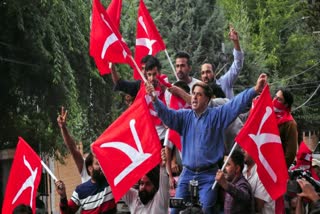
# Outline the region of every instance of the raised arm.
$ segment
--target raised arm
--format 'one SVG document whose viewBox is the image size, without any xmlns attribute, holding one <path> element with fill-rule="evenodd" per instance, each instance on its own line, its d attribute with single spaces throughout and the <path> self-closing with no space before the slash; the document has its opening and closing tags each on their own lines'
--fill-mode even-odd
<svg viewBox="0 0 320 214">
<path fill-rule="evenodd" d="M 233 54 L 234 58 L 234 60 L 232 64 L 227 73 L 226 73 L 218 79 L 217 78 L 217 83 L 219 84 L 226 95 L 226 97 L 230 99 L 234 96 L 233 93 L 233 87 L 234 83 L 238 77 L 243 66 L 244 59 L 244 55 L 242 51 L 241 51 L 238 33 L 235 30 L 232 26 L 230 28 L 229 37 L 232 42 L 233 42 L 234 46 Z"/>
<path fill-rule="evenodd" d="M 69 150 L 75 162 L 78 169 L 78 172 L 81 174 L 83 168 L 84 160 L 82 155 L 78 149 L 74 140 L 70 135 L 66 126 L 67 112 L 68 111 L 63 108 L 65 107 L 61 107 L 61 111 L 60 115 L 58 115 L 57 121 L 60 128 L 61 134 L 63 138 L 65 144 Z"/>
</svg>

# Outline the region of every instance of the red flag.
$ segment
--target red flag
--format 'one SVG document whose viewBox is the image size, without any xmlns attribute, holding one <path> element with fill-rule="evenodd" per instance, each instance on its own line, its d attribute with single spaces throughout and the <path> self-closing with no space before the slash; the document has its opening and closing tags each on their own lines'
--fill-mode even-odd
<svg viewBox="0 0 320 214">
<path fill-rule="evenodd" d="M 118 32 L 120 27 L 120 23 L 122 4 L 122 0 L 112 0 L 106 11 L 109 17 L 113 23 L 114 25 L 118 30 Z M 99 71 L 100 75 L 103 75 L 111 73 L 111 69 L 109 65 L 111 63 L 106 60 L 103 60 L 99 58 L 94 58 L 96 64 Z"/>
<path fill-rule="evenodd" d="M 170 99 L 170 108 L 175 109 L 189 108 L 190 107 L 182 98 L 172 95 Z M 182 148 L 181 143 L 181 138 L 178 132 L 174 131 L 176 130 L 169 129 L 169 133 L 168 138 L 179 150 L 180 152 Z"/>
<path fill-rule="evenodd" d="M 143 1 L 144 0 L 140 0 L 140 5 L 139 5 L 137 25 L 136 36 L 135 59 L 135 60 L 139 67 L 141 67 L 141 63 L 140 62 L 143 57 L 147 55 L 153 55 L 153 56 L 160 51 L 167 49 L 154 23 L 152 18 L 149 13 Z M 134 78 L 137 79 L 141 79 L 141 77 L 136 69 L 134 71 Z"/>
<path fill-rule="evenodd" d="M 159 164 L 161 159 L 160 157 L 161 145 L 157 134 L 149 113 L 145 99 L 140 98 L 133 103 L 111 126 L 107 128 L 104 132 L 92 145 L 92 150 L 98 159 L 102 169 L 104 172 L 112 190 L 116 202 L 144 175 L 158 164 Z"/>
<path fill-rule="evenodd" d="M 100 73 L 104 74 L 111 71 L 105 66 L 109 66 L 108 62 L 117 63 L 126 63 L 132 66 L 133 64 L 131 57 L 131 52 L 127 45 L 124 41 L 121 35 L 114 25 L 112 21 L 101 4 L 99 0 L 94 0 L 92 8 L 92 20 L 90 36 L 90 55 L 93 57 L 100 72 Z"/>
<path fill-rule="evenodd" d="M 2 213 L 12 213 L 14 208 L 21 204 L 29 205 L 32 209 L 34 214 L 36 209 L 36 197 L 38 186 L 40 182 L 42 169 L 41 160 L 40 158 L 24 140 L 19 136 L 19 141 L 16 150 L 8 181 L 2 209 Z"/>
<path fill-rule="evenodd" d="M 244 126 L 238 135 L 235 140 L 243 149 L 245 149 L 254 160 L 257 165 L 257 170 L 259 177 L 265 188 L 270 195 L 272 199 L 276 199 L 283 195 L 286 191 L 286 186 L 288 178 L 288 174 L 285 160 L 276 119 L 273 109 L 272 101 L 268 85 L 264 89 L 258 100 L 256 102 Z"/>
<path fill-rule="evenodd" d="M 121 13 L 122 5 L 122 0 L 112 0 L 108 7 L 106 11 L 114 25 L 119 32 L 120 26 Z"/>
</svg>

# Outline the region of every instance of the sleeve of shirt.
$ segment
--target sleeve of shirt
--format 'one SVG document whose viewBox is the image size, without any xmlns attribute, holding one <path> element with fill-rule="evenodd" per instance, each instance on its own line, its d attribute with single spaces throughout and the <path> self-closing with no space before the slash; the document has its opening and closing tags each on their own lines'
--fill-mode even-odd
<svg viewBox="0 0 320 214">
<path fill-rule="evenodd" d="M 134 189 L 135 188 L 130 188 L 122 198 L 122 199 L 128 206 L 131 212 L 132 212 L 133 204 L 137 199 L 138 195 L 138 190 Z"/>
<path fill-rule="evenodd" d="M 228 183 L 228 188 L 227 186 L 226 192 L 227 192 L 234 198 L 239 201 L 248 202 L 252 200 L 251 195 L 249 189 L 251 188 L 243 182 L 236 186 L 230 183 Z"/>
<path fill-rule="evenodd" d="M 221 107 L 219 110 L 221 111 L 219 115 L 220 118 L 219 118 L 222 124 L 221 125 L 224 129 L 228 127 L 230 123 L 234 121 L 238 116 L 239 114 L 244 112 L 246 110 L 247 106 L 251 104 L 252 100 L 256 95 L 254 88 L 252 88 L 243 91 Z"/>
<path fill-rule="evenodd" d="M 286 136 L 281 138 L 282 142 L 285 146 L 285 157 L 288 169 L 294 160 L 296 155 L 298 142 L 298 138 L 297 125 L 295 121 L 291 121 L 286 124 L 283 125 L 287 126 L 285 128 L 284 135 Z"/>
<path fill-rule="evenodd" d="M 59 203 L 60 209 L 60 213 L 63 214 L 71 214 L 76 213 L 79 208 L 79 206 L 72 200 L 70 199 L 68 202 L 66 198 L 62 199 L 60 199 L 60 205 Z"/>
<path fill-rule="evenodd" d="M 162 121 L 165 125 L 172 129 L 177 131 L 180 135 L 182 131 L 182 125 L 179 124 L 183 124 L 183 116 L 182 112 L 187 110 L 182 109 L 180 110 L 173 110 L 164 105 L 157 97 L 154 103 L 153 101 L 153 105 L 155 109 L 158 114 L 158 116 Z"/>
<path fill-rule="evenodd" d="M 115 90 L 113 91 L 121 91 L 134 97 L 136 96 L 140 88 L 141 81 L 139 80 L 128 81 L 128 80 L 119 79 L 117 83 L 115 85 L 113 89 Z"/>
<path fill-rule="evenodd" d="M 160 171 L 159 188 L 159 194 L 161 203 L 165 203 L 163 205 L 163 207 L 168 207 L 169 193 L 169 180 L 168 175 L 166 171 L 166 168 L 162 166 L 161 168 L 160 166 Z"/>
<path fill-rule="evenodd" d="M 228 98 L 231 98 L 230 93 L 233 94 L 233 85 L 236 80 L 238 77 L 243 66 L 244 58 L 244 54 L 242 51 L 238 51 L 234 49 L 233 52 L 234 57 L 234 61 L 229 69 L 227 73 L 226 73 L 217 80 L 217 82 L 225 93 Z"/>
</svg>

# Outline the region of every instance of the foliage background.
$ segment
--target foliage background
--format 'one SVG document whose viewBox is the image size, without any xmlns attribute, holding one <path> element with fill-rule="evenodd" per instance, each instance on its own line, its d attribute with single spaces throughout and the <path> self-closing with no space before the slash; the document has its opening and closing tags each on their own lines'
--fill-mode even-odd
<svg viewBox="0 0 320 214">
<path fill-rule="evenodd" d="M 36 151 L 54 155 L 57 150 L 62 154 L 66 152 L 56 121 L 57 115 L 62 104 L 68 109 L 68 128 L 77 141 L 82 141 L 87 152 L 90 145 L 119 115 L 125 109 L 122 97 L 119 93 L 112 91 L 112 82 L 110 76 L 101 77 L 88 53 L 88 46 L 90 26 L 91 1 L 67 1 L 55 0 L 25 1 L 19 0 L 11 1 L 3 0 L 0 4 L 0 132 L 0 149 L 15 147 L 18 136 L 22 136 Z M 245 53 L 245 66 L 235 86 L 236 93 L 253 84 L 260 72 L 268 72 L 273 93 L 279 87 L 289 87 L 295 96 L 294 115 L 302 129 L 319 129 L 320 101 L 318 88 L 320 81 L 319 63 L 320 35 L 313 32 L 320 30 L 320 4 L 311 1 L 277 0 L 202 0 L 194 1 L 160 0 L 156 1 L 144 0 L 167 46 L 167 50 L 173 60 L 176 50 L 186 50 L 193 56 L 193 76 L 198 77 L 197 72 L 201 63 L 207 61 L 214 63 L 219 69 L 226 63 L 230 66 L 232 59 L 232 45 L 227 37 L 229 24 L 233 25 L 240 34 L 241 46 Z M 124 0 L 121 21 L 121 33 L 134 52 L 136 18 L 138 0 Z M 174 75 L 163 52 L 158 55 L 163 65 L 163 70 L 174 82 Z M 121 77 L 131 79 L 131 71 L 127 65 L 116 65 Z M 103 2 L 106 7 L 110 1 Z M 305 101 L 309 102 L 300 107 Z"/>
</svg>

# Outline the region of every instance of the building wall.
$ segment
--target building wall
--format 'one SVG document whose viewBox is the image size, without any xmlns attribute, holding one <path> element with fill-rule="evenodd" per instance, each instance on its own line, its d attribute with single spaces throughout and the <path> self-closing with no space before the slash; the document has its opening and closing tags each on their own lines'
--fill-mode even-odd
<svg viewBox="0 0 320 214">
<path fill-rule="evenodd" d="M 75 162 L 70 154 L 64 159 L 65 163 L 63 164 L 62 164 L 58 161 L 54 161 L 54 173 L 56 177 L 64 182 L 66 187 L 67 198 L 70 199 L 72 193 L 76 187 L 77 185 L 81 184 L 80 174 L 79 173 L 76 166 Z M 60 197 L 59 197 L 54 188 L 53 194 L 54 192 L 54 210 L 52 211 L 57 211 L 58 214 L 59 212 L 59 205 Z"/>
</svg>

